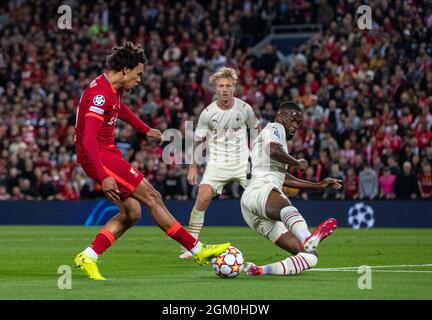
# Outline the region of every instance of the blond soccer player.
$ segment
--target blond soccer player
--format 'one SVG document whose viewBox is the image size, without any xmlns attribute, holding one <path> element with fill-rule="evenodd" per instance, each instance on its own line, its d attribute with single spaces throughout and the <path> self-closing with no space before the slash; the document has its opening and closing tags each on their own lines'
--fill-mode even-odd
<svg viewBox="0 0 432 320">
<path fill-rule="evenodd" d="M 196 154 L 193 158 L 193 162 L 188 171 L 188 182 L 192 185 L 197 185 L 197 175 L 200 150 L 206 149 L 209 154 L 203 178 L 199 186 L 197 198 L 190 215 L 189 232 L 198 239 L 204 223 L 205 214 L 214 196 L 221 194 L 224 186 L 231 182 L 238 182 L 244 189 L 246 185 L 246 177 L 249 157 L 248 136 L 248 128 L 252 138 L 258 134 L 259 128 L 259 122 L 252 108 L 249 104 L 233 96 L 238 78 L 234 68 L 222 67 L 208 79 L 215 87 L 217 99 L 212 102 L 201 112 L 194 138 L 194 149 Z M 182 247 L 180 258 L 192 258 L 191 253 Z M 205 148 L 203 142 L 207 144 Z"/>
</svg>

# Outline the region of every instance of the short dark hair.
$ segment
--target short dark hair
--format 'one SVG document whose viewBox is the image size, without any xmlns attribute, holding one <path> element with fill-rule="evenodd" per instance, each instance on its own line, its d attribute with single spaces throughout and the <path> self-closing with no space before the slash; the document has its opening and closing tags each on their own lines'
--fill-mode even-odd
<svg viewBox="0 0 432 320">
<path fill-rule="evenodd" d="M 124 68 L 133 69 L 141 63 L 145 65 L 146 59 L 144 51 L 141 45 L 136 45 L 131 42 L 124 42 L 123 45 L 114 47 L 111 54 L 107 57 L 106 64 L 107 70 L 120 71 Z"/>
<path fill-rule="evenodd" d="M 281 103 L 278 109 L 278 111 L 282 112 L 290 110 L 295 110 L 301 112 L 303 112 L 302 111 L 300 107 L 296 102 L 292 101 L 285 101 Z"/>
</svg>

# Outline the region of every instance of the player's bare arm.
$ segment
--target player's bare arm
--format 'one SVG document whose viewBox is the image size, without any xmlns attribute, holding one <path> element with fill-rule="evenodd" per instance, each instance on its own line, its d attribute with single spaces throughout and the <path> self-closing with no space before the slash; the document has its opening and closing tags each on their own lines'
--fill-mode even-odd
<svg viewBox="0 0 432 320">
<path fill-rule="evenodd" d="M 196 185 L 197 183 L 198 164 L 194 154 L 192 158 L 192 163 L 189 168 L 187 176 L 188 183 L 191 185 Z M 193 141 L 193 151 L 198 150 L 204 142 L 204 140 Z"/>
<path fill-rule="evenodd" d="M 98 148 L 97 143 L 97 132 L 101 129 L 102 125 L 101 121 L 93 117 L 87 117 L 87 125 L 84 130 L 85 135 L 83 141 L 83 146 L 91 162 L 94 164 L 98 171 L 98 175 L 101 182 L 101 186 L 103 191 L 107 198 L 115 202 L 120 200 L 119 191 L 117 184 L 114 178 L 107 174 L 107 173 L 103 167 Z"/>
<path fill-rule="evenodd" d="M 306 170 L 308 166 L 308 164 L 307 160 L 303 159 L 297 159 L 288 154 L 283 148 L 281 144 L 273 142 L 270 142 L 270 155 L 271 159 L 273 159 L 284 164 L 286 164 L 290 166 L 295 166 L 301 169 L 302 170 Z"/>
<path fill-rule="evenodd" d="M 162 142 L 162 135 L 161 131 L 157 129 L 151 128 L 147 134 L 147 137 L 151 137 L 159 140 Z"/>
<path fill-rule="evenodd" d="M 339 190 L 342 188 L 342 180 L 336 179 L 329 177 L 326 178 L 318 183 L 305 180 L 299 179 L 295 177 L 290 174 L 286 174 L 285 179 L 284 186 L 293 188 L 302 189 L 321 190 L 327 188 L 327 187 Z"/>
</svg>

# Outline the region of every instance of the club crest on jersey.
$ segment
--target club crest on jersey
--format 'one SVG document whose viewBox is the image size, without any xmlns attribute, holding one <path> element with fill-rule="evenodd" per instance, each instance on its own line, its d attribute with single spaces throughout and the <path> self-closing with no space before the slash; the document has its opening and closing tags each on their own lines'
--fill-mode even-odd
<svg viewBox="0 0 432 320">
<path fill-rule="evenodd" d="M 138 173 L 136 171 L 133 167 L 130 168 L 130 172 L 136 179 L 138 177 Z"/>
<path fill-rule="evenodd" d="M 94 97 L 93 102 L 96 106 L 101 106 L 105 103 L 105 99 L 103 95 L 98 95 Z"/>
</svg>

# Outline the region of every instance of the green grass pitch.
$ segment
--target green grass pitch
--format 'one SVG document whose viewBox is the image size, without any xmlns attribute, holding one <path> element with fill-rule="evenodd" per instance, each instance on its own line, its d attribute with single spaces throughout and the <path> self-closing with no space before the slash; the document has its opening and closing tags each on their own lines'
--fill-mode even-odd
<svg viewBox="0 0 432 320">
<path fill-rule="evenodd" d="M 72 268 L 72 289 L 59 289 L 57 283 L 60 276 L 57 269 L 62 265 L 72 266 L 73 257 L 90 242 L 100 228 L 53 226 L 1 226 L 0 231 L 0 299 L 173 299 L 177 300 L 188 299 L 256 299 L 260 300 L 273 299 L 291 300 L 296 299 L 432 299 L 432 266 L 423 266 L 432 263 L 432 229 L 385 229 L 355 230 L 339 228 L 319 246 L 319 261 L 316 267 L 321 269 L 367 265 L 388 267 L 372 269 L 372 289 L 359 290 L 358 279 L 362 276 L 355 271 L 309 271 L 297 276 L 276 276 L 248 277 L 243 274 L 234 279 L 223 279 L 216 276 L 209 266 L 200 267 L 192 261 L 178 259 L 179 245 L 156 227 L 135 227 L 130 230 L 101 257 L 100 270 L 108 280 L 104 282 L 91 281 L 79 270 Z M 284 252 L 246 227 L 205 227 L 201 238 L 208 243 L 217 243 L 229 241 L 243 251 L 246 260 L 261 264 L 278 261 L 285 256 Z"/>
</svg>

